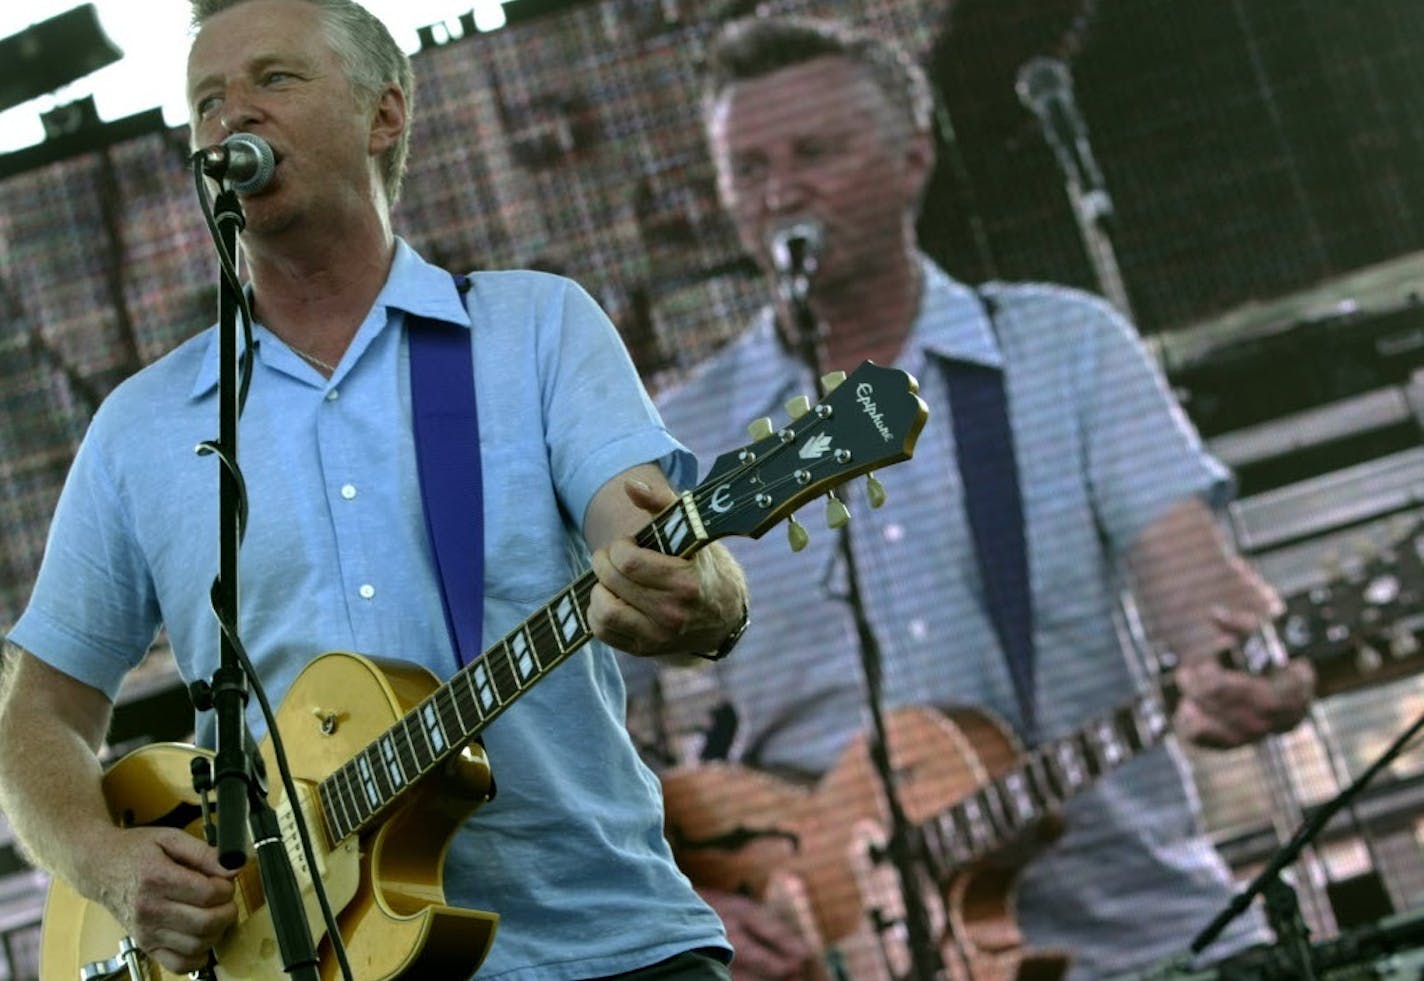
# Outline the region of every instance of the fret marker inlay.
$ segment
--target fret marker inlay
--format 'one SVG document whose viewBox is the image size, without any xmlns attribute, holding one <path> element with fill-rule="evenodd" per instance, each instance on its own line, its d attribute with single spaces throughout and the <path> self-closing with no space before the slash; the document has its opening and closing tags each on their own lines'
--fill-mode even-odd
<svg viewBox="0 0 1424 981">
<path fill-rule="evenodd" d="M 521 630 L 513 637 L 509 645 L 513 662 L 522 681 L 526 681 L 532 677 L 537 669 L 530 643 L 525 632 Z"/>
<path fill-rule="evenodd" d="M 581 632 L 581 623 L 576 605 L 572 596 L 566 594 L 556 608 L 555 617 L 564 641 L 565 649 L 576 640 Z"/>
<path fill-rule="evenodd" d="M 477 662 L 472 673 L 472 679 L 482 705 L 486 711 L 493 709 L 498 701 L 493 688 L 489 674 L 484 664 Z"/>
<path fill-rule="evenodd" d="M 687 521 L 684 512 L 679 508 L 674 510 L 662 526 L 661 532 L 670 554 L 679 554 L 680 549 L 689 532 Z"/>
<path fill-rule="evenodd" d="M 438 754 L 444 751 L 445 745 L 444 733 L 436 716 L 433 700 L 425 704 L 422 710 L 422 716 L 427 734 L 434 752 Z"/>
<path fill-rule="evenodd" d="M 368 802 L 373 809 L 379 806 L 380 796 L 375 783 L 374 774 L 364 753 L 357 758 L 357 764 L 361 779 L 362 786 L 365 792 Z"/>
</svg>

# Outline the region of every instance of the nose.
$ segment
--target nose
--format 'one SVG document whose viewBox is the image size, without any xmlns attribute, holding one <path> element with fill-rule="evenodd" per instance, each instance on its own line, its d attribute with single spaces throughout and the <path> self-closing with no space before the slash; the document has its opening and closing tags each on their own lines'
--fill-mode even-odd
<svg viewBox="0 0 1424 981">
<path fill-rule="evenodd" d="M 223 102 L 219 115 L 219 123 L 225 132 L 229 134 L 245 131 L 261 118 L 261 114 L 249 94 L 247 87 L 238 83 L 229 86 L 223 97 Z"/>
<path fill-rule="evenodd" d="M 255 119 L 255 115 L 249 112 L 235 111 L 225 111 L 220 115 L 219 122 L 224 131 L 228 134 L 232 134 L 243 131 L 248 128 Z"/>
<path fill-rule="evenodd" d="M 763 203 L 766 211 L 773 215 L 796 211 L 804 206 L 807 196 L 806 187 L 792 167 L 776 166 L 768 173 L 763 192 Z"/>
</svg>

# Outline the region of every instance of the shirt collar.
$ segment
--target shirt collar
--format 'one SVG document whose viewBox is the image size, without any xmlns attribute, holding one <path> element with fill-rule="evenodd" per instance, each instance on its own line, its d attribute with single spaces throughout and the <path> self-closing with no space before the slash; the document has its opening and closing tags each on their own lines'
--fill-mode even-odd
<svg viewBox="0 0 1424 981">
<path fill-rule="evenodd" d="M 355 336 L 338 372 L 330 381 L 335 383 L 378 334 L 404 318 L 396 314 L 425 317 L 470 329 L 471 321 L 462 297 L 449 273 L 425 261 L 399 236 L 395 241 L 395 253 L 387 280 Z M 217 329 L 211 326 L 207 347 L 198 369 L 191 395 L 195 399 L 204 396 L 219 383 L 220 336 Z M 254 323 L 253 328 L 257 362 L 264 361 L 264 345 L 269 351 L 281 348 L 281 353 L 268 355 L 280 364 L 287 351 L 284 344 L 262 324 Z M 250 283 L 246 289 L 251 300 Z"/>
<path fill-rule="evenodd" d="M 918 256 L 922 274 L 921 300 L 908 343 L 897 364 L 913 374 L 923 372 L 928 355 L 1003 369 L 1003 356 L 984 305 L 973 289 L 949 276 L 925 255 Z M 811 394 L 810 390 L 797 391 L 811 384 L 810 374 L 800 360 L 787 351 L 778 336 L 773 309 L 769 306 L 762 309 L 738 345 L 735 359 L 725 367 L 732 387 L 732 405 L 745 408 L 753 416 L 777 415 L 785 401 L 797 394 Z M 764 384 L 768 376 L 779 380 L 769 391 Z M 851 373 L 859 365 L 835 366 Z"/>
<path fill-rule="evenodd" d="M 921 302 L 904 360 L 923 363 L 924 352 L 949 360 L 969 362 L 997 369 L 1003 369 L 1003 356 L 983 299 L 971 288 L 949 276 L 927 257 L 920 255 L 923 283 Z"/>
</svg>

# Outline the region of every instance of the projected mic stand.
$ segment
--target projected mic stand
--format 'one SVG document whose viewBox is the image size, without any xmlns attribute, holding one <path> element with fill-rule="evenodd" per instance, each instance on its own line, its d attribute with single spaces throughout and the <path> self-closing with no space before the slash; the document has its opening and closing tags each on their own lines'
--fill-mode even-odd
<svg viewBox="0 0 1424 981">
<path fill-rule="evenodd" d="M 1127 319 L 1134 320 L 1130 298 L 1119 265 L 1109 228 L 1114 212 L 1114 205 L 1088 139 L 1086 126 L 1072 98 L 1072 79 L 1068 67 L 1057 58 L 1035 57 L 1021 66 L 1017 76 L 1016 91 L 1020 99 L 1039 119 L 1047 141 L 1064 175 L 1066 190 L 1083 245 L 1101 292 Z"/>
<path fill-rule="evenodd" d="M 864 608 L 850 536 L 843 521 L 830 523 L 837 531 L 838 546 L 846 574 L 846 592 L 842 597 L 851 613 L 855 625 L 874 737 L 868 741 L 868 753 L 879 781 L 891 823 L 885 853 L 898 875 L 904 906 L 904 917 L 911 964 L 911 978 L 915 981 L 944 981 L 948 977 L 941 953 L 930 929 L 930 919 L 917 876 L 919 843 L 899 801 L 888 748 L 888 736 L 882 702 L 881 653 Z M 810 278 L 815 270 L 815 259 L 803 249 L 796 250 L 791 270 L 780 277 L 781 294 L 792 314 L 794 331 L 800 355 L 818 380 L 825 374 L 822 330 L 807 301 Z M 893 924 L 878 921 L 875 925 L 881 934 Z M 844 508 L 831 492 L 831 507 Z"/>
<path fill-rule="evenodd" d="M 245 498 L 238 465 L 238 423 L 241 411 L 243 390 L 237 316 L 243 290 L 237 274 L 237 233 L 246 223 L 237 195 L 225 182 L 212 207 L 219 254 L 219 443 L 203 443 L 198 450 L 219 456 L 219 575 L 213 587 L 212 602 L 220 623 L 220 660 L 210 682 L 196 681 L 190 691 L 197 710 L 214 710 L 216 727 L 215 756 L 210 770 L 204 757 L 194 761 L 194 786 L 200 795 L 209 842 L 217 847 L 219 862 L 227 869 L 240 869 L 247 861 L 247 836 L 240 817 L 248 816 L 268 912 L 271 916 L 286 974 L 312 981 L 318 980 L 317 960 L 304 907 L 277 817 L 267 801 L 261 763 L 245 727 L 247 680 L 238 651 L 238 556 L 246 515 Z M 207 803 L 209 790 L 216 791 L 215 831 Z"/>
</svg>

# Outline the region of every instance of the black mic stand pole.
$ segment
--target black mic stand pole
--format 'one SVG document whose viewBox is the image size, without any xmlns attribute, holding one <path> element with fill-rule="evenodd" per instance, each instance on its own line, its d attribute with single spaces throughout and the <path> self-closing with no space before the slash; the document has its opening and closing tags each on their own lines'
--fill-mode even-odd
<svg viewBox="0 0 1424 981">
<path fill-rule="evenodd" d="M 888 736 L 882 702 L 881 651 L 864 609 L 855 560 L 847 526 L 837 530 L 839 551 L 847 573 L 847 591 L 843 598 L 854 619 L 873 729 L 868 751 L 878 777 L 890 819 L 887 854 L 900 879 L 912 975 L 914 981 L 944 981 L 948 976 L 941 952 L 931 932 L 929 914 L 921 890 L 919 843 L 899 801 L 888 748 Z M 808 302 L 810 271 L 801 267 L 782 277 L 781 292 L 793 316 L 793 325 L 801 356 L 817 380 L 824 375 L 823 332 Z M 882 932 L 889 924 L 876 922 L 877 931 Z"/>
<path fill-rule="evenodd" d="M 315 952 L 304 908 L 275 815 L 266 801 L 260 775 L 261 764 L 251 746 L 244 715 L 248 695 L 246 678 L 237 649 L 239 594 L 238 563 L 244 508 L 238 466 L 238 424 L 241 408 L 240 350 L 237 317 L 241 284 L 236 280 L 238 231 L 246 224 L 237 194 L 224 184 L 214 203 L 214 218 L 219 234 L 219 245 L 229 260 L 219 275 L 219 574 L 213 598 L 220 620 L 220 661 L 208 689 L 194 692 L 198 709 L 211 707 L 215 714 L 216 740 L 211 781 L 195 773 L 195 784 L 212 786 L 216 797 L 216 843 L 219 862 L 227 869 L 241 868 L 247 860 L 247 835 L 241 817 L 249 815 L 265 896 L 287 973 L 314 981 L 319 977 Z"/>
<path fill-rule="evenodd" d="M 1192 941 L 1189 948 L 1192 955 L 1198 955 L 1217 938 L 1226 926 L 1246 910 L 1257 895 L 1263 895 L 1268 916 L 1286 957 L 1290 960 L 1291 976 L 1306 979 L 1316 978 L 1308 930 L 1300 916 L 1296 893 L 1280 874 L 1319 834 L 1334 816 L 1353 801 L 1377 774 L 1396 759 L 1424 726 L 1422 713 L 1381 755 L 1346 788 L 1319 808 L 1275 854 L 1254 880 L 1227 905 Z"/>
</svg>

